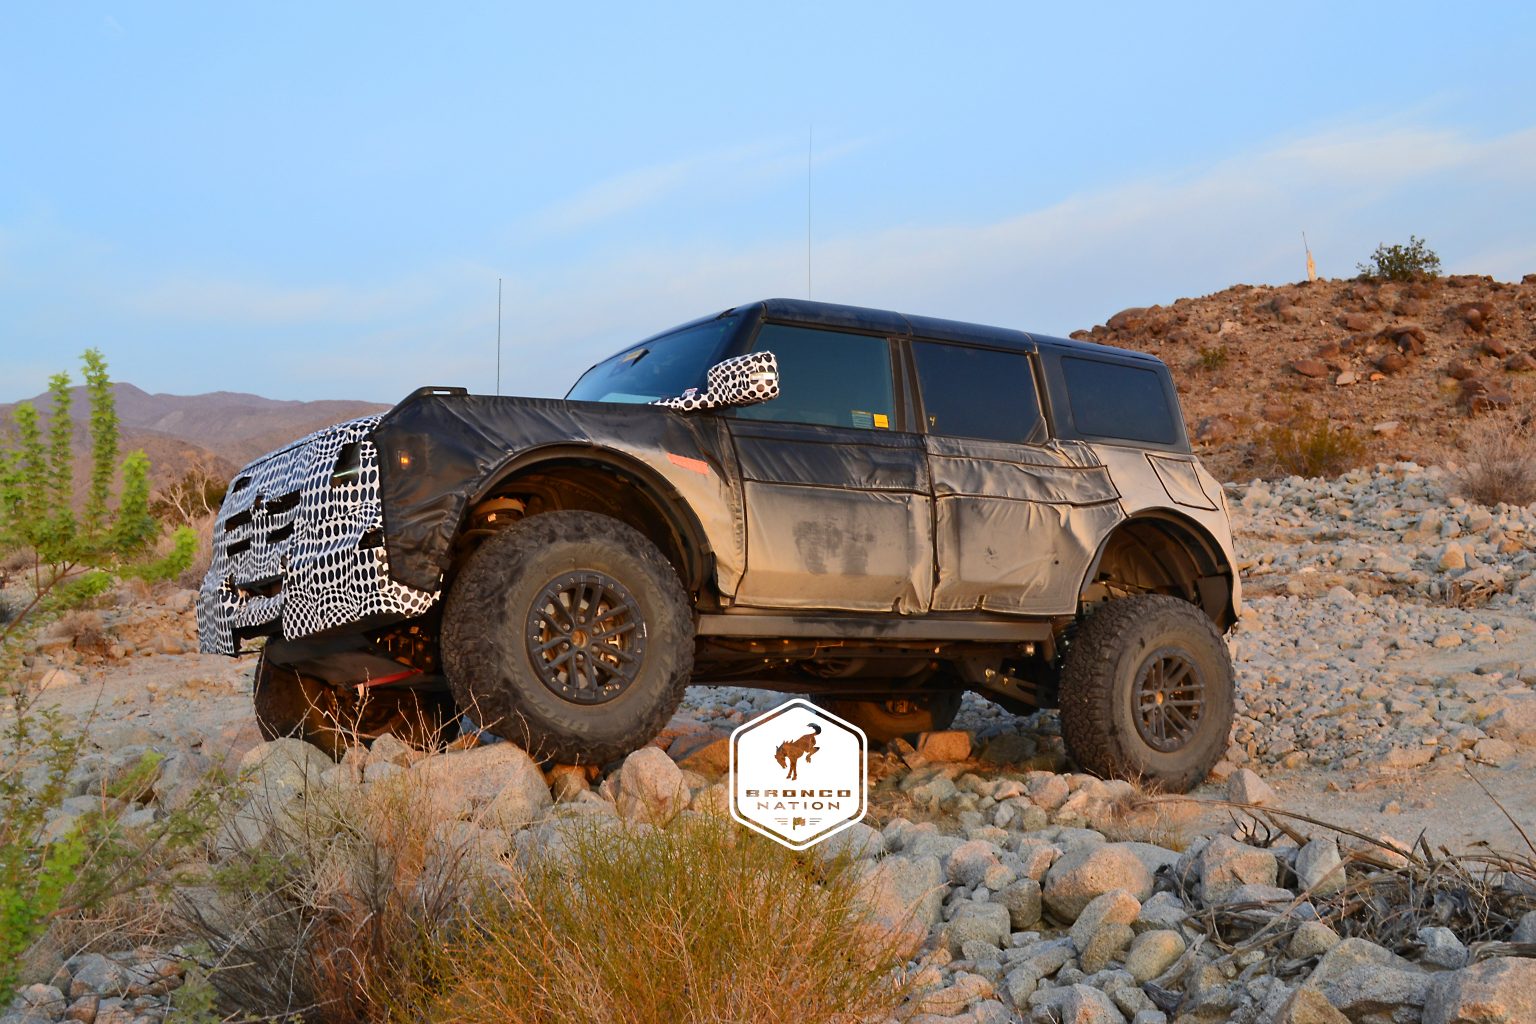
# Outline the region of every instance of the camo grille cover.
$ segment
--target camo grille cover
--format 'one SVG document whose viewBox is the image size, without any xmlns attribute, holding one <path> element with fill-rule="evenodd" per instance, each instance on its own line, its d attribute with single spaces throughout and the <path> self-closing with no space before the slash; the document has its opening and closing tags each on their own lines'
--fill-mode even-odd
<svg viewBox="0 0 1536 1024">
<path fill-rule="evenodd" d="M 232 483 L 215 524 L 211 564 L 202 585 L 197 608 L 200 647 L 205 653 L 238 654 L 241 645 L 237 636 L 276 631 L 285 639 L 295 639 L 363 620 L 412 617 L 426 612 L 438 596 L 390 580 L 383 538 L 377 451 L 370 436 L 381 417 L 372 415 L 323 429 L 244 467 Z M 339 456 L 349 443 L 357 446 L 357 469 L 348 480 L 332 486 Z"/>
</svg>

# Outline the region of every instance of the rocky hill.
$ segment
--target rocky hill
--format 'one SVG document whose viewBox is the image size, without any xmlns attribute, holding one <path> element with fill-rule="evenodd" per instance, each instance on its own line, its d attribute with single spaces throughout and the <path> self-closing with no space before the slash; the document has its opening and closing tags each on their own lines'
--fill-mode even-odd
<svg viewBox="0 0 1536 1024">
<path fill-rule="evenodd" d="M 1529 417 L 1536 388 L 1536 275 L 1526 275 L 1519 285 L 1466 275 L 1406 282 L 1375 280 L 1323 280 L 1276 286 L 1237 285 L 1206 297 L 1178 299 L 1169 305 L 1127 309 L 1075 337 L 1156 354 L 1174 368 L 1192 437 L 1215 470 L 1233 480 L 1275 472 L 1262 441 L 1266 431 L 1278 424 L 1325 421 L 1362 442 L 1354 460 L 1361 464 L 1405 460 L 1428 464 L 1442 463 L 1460 443 L 1472 417 Z"/>
<path fill-rule="evenodd" d="M 123 436 L 122 451 L 144 450 L 151 460 L 156 485 L 174 482 L 193 465 L 205 469 L 211 477 L 226 479 L 248 461 L 302 435 L 335 422 L 386 410 L 388 405 L 348 400 L 308 401 L 280 401 L 249 394 L 223 391 L 189 396 L 148 393 L 130 383 L 113 384 L 116 408 Z M 88 400 L 82 387 L 73 388 L 72 408 L 78 432 L 83 432 Z M 44 394 L 29 400 L 46 416 L 52 407 L 51 396 Z M 9 423 L 14 404 L 0 404 L 0 428 Z"/>
</svg>

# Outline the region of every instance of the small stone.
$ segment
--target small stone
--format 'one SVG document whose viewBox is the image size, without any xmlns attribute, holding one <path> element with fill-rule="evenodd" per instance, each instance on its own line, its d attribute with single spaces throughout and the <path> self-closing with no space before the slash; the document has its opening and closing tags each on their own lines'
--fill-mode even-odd
<svg viewBox="0 0 1536 1024">
<path fill-rule="evenodd" d="M 1288 945 L 1288 952 L 1292 957 L 1301 958 L 1321 956 L 1340 942 L 1341 938 L 1331 927 L 1319 921 L 1303 921 L 1297 927 Z"/>
<path fill-rule="evenodd" d="M 1081 952 L 1104 924 L 1129 924 L 1137 918 L 1141 908 L 1140 900 L 1124 889 L 1116 889 L 1093 898 L 1081 911 L 1069 931 L 1069 936 L 1074 946 Z M 1085 968 L 1086 973 L 1094 972 Z"/>
<path fill-rule="evenodd" d="M 1270 803 L 1276 798 L 1272 788 L 1252 770 L 1243 767 L 1232 774 L 1227 781 L 1227 796 L 1230 801 L 1262 805 Z"/>
<path fill-rule="evenodd" d="M 1117 923 L 1105 923 L 1096 930 L 1083 948 L 1079 958 L 1081 969 L 1087 974 L 1095 974 L 1107 967 L 1114 956 L 1124 949 L 1133 941 L 1134 933 L 1129 924 Z"/>
<path fill-rule="evenodd" d="M 956 848 L 948 858 L 947 875 L 950 882 L 970 888 L 974 888 L 982 883 L 989 869 L 1001 865 L 998 859 L 999 849 L 993 844 L 983 840 L 971 840 Z"/>
<path fill-rule="evenodd" d="M 955 914 L 943 928 L 945 944 L 952 954 L 959 954 L 962 943 L 968 940 L 978 939 L 1000 948 L 1007 944 L 1010 933 L 1010 919 L 1008 909 L 997 904 L 968 901 L 960 905 Z"/>
<path fill-rule="evenodd" d="M 1467 965 L 1470 954 L 1467 948 L 1450 929 L 1439 926 L 1428 926 L 1418 930 L 1416 938 L 1423 948 L 1419 956 L 1420 963 L 1434 967 L 1449 970 L 1457 970 Z"/>
<path fill-rule="evenodd" d="M 1303 892 L 1318 896 L 1330 895 L 1340 890 L 1345 883 L 1345 874 L 1337 846 L 1334 840 L 1327 838 L 1310 840 L 1297 852 L 1294 869 Z"/>
<path fill-rule="evenodd" d="M 1143 932 L 1133 940 L 1125 960 L 1125 968 L 1139 984 L 1143 984 L 1161 975 L 1185 952 L 1186 943 L 1180 932 L 1164 929 L 1157 929 Z"/>
<path fill-rule="evenodd" d="M 998 890 L 993 900 L 1008 909 L 1012 930 L 1021 931 L 1031 928 L 1040 921 L 1041 913 L 1041 889 L 1039 883 L 1029 878 L 1021 878 Z"/>
<path fill-rule="evenodd" d="M 1314 359 L 1300 359 L 1291 363 L 1291 369 L 1299 375 L 1309 378 L 1319 378 L 1328 374 L 1328 367 L 1321 361 Z"/>
</svg>

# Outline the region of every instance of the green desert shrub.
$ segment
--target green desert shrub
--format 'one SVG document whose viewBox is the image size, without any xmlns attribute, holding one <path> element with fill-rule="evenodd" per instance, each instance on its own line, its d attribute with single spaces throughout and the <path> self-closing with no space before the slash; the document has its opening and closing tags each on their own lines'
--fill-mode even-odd
<svg viewBox="0 0 1536 1024">
<path fill-rule="evenodd" d="M 1301 417 L 1291 422 L 1274 426 L 1263 432 L 1259 439 L 1259 455 L 1279 473 L 1306 477 L 1334 476 L 1358 465 L 1365 452 L 1364 443 L 1347 428 L 1337 427 L 1325 418 Z"/>
<path fill-rule="evenodd" d="M 1409 243 L 1392 245 L 1380 244 L 1372 255 L 1369 262 L 1357 264 L 1357 269 L 1366 277 L 1395 281 L 1410 281 L 1420 277 L 1438 277 L 1440 270 L 1440 260 L 1437 254 L 1427 246 L 1424 240 L 1411 235 Z"/>
</svg>

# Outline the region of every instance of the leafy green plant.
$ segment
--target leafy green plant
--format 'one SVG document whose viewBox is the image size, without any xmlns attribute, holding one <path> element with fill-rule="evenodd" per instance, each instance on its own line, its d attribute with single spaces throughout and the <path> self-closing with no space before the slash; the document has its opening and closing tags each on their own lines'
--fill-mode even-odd
<svg viewBox="0 0 1536 1024">
<path fill-rule="evenodd" d="M 1328 419 L 1303 417 L 1288 423 L 1274 426 L 1259 436 L 1260 457 L 1266 457 L 1275 469 L 1286 474 L 1308 477 L 1334 476 L 1358 465 L 1366 450 L 1363 442 L 1346 428 L 1335 427 Z"/>
<path fill-rule="evenodd" d="M 187 822 L 179 819 L 143 844 L 138 836 L 129 843 L 115 832 L 111 816 L 86 816 L 64 835 L 50 839 L 46 831 L 52 813 L 69 794 L 68 777 L 78 761 L 82 739 L 78 726 L 38 703 L 39 696 L 17 680 L 24 645 L 44 623 L 102 593 L 117 579 L 159 580 L 176 574 L 190 561 L 197 542 L 192 531 L 177 531 L 163 557 L 152 552 L 161 529 L 148 512 L 148 459 L 138 451 L 122 462 L 116 507 L 112 507 L 113 482 L 119 479 L 117 417 L 105 363 L 99 351 L 89 349 L 83 356 L 86 390 L 90 404 L 90 468 L 77 514 L 69 375 L 60 372 L 49 380 L 52 407 L 45 434 L 38 412 L 29 402 L 15 407 L 13 435 L 0 445 L 0 560 L 21 568 L 27 587 L 21 605 L 0 616 L 0 690 L 10 697 L 0 729 L 0 999 L 14 986 L 17 960 L 58 916 L 98 899 L 115 885 L 136 885 L 156 855 Z"/>
<path fill-rule="evenodd" d="M 1428 248 L 1424 240 L 1411 235 L 1409 244 L 1380 244 L 1372 255 L 1370 262 L 1357 264 L 1357 269 L 1366 277 L 1397 281 L 1410 281 L 1420 277 L 1438 277 L 1440 270 L 1440 259 L 1434 251 Z"/>
<path fill-rule="evenodd" d="M 14 439 L 0 448 L 0 555 L 21 552 L 30 557 L 26 575 L 31 585 L 28 602 L 0 629 L 0 649 L 9 646 L 12 639 L 45 619 L 104 592 L 116 577 L 135 577 L 151 581 L 171 578 L 184 569 L 196 548 L 195 532 L 183 529 L 174 533 L 171 552 L 160 558 L 149 557 L 161 528 L 149 512 L 148 457 L 134 451 L 123 461 L 117 507 L 109 508 L 119 443 L 115 404 L 104 358 L 94 348 L 83 353 L 85 386 L 90 403 L 90 469 L 80 516 L 75 515 L 70 376 L 61 372 L 49 379 L 52 403 L 46 442 L 37 409 L 23 401 L 14 409 Z"/>
</svg>

